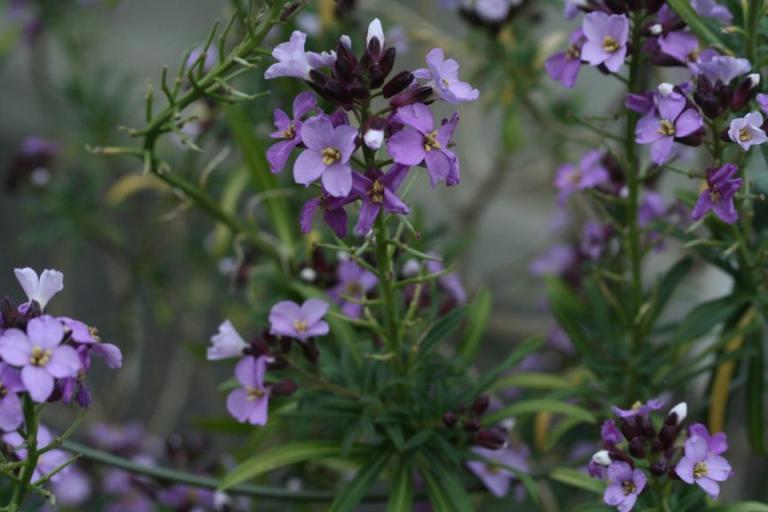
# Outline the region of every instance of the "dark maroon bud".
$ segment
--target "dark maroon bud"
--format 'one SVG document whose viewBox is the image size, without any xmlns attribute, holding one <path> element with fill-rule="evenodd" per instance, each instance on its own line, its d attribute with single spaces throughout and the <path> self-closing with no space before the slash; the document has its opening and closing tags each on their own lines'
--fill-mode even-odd
<svg viewBox="0 0 768 512">
<path fill-rule="evenodd" d="M 625 462 L 633 468 L 635 464 L 633 458 L 623 451 L 619 450 L 613 450 L 609 452 L 612 459 Z"/>
<path fill-rule="evenodd" d="M 656 435 L 655 430 L 650 420 L 646 416 L 636 415 L 635 419 L 637 427 L 642 436 L 649 440 L 654 438 Z"/>
<path fill-rule="evenodd" d="M 426 101 L 432 94 L 432 88 L 428 86 L 421 86 L 406 91 L 390 99 L 390 106 L 398 108 L 407 105 Z"/>
<path fill-rule="evenodd" d="M 413 74 L 409 71 L 402 71 L 390 79 L 384 86 L 382 90 L 384 99 L 387 99 L 404 91 L 413 82 L 414 78 Z"/>
<path fill-rule="evenodd" d="M 444 424 L 447 428 L 451 429 L 455 426 L 457 422 L 457 418 L 455 414 L 454 413 L 449 411 L 444 414 L 442 419 Z"/>
<path fill-rule="evenodd" d="M 350 104 L 352 101 L 352 94 L 337 81 L 331 81 L 326 85 L 325 90 L 328 96 L 331 100 L 341 104 Z"/>
<path fill-rule="evenodd" d="M 500 429 L 492 428 L 490 429 L 485 429 L 475 433 L 472 440 L 474 444 L 493 450 L 497 450 L 505 448 L 508 444 L 507 433 Z"/>
<path fill-rule="evenodd" d="M 381 56 L 382 51 L 381 42 L 378 37 L 372 37 L 369 42 L 366 50 L 366 54 L 362 57 L 364 58 L 369 57 L 372 62 L 378 62 Z M 361 63 L 362 65 L 362 58 Z"/>
<path fill-rule="evenodd" d="M 731 99 L 730 105 L 733 110 L 738 111 L 742 109 L 753 99 L 757 92 L 760 81 L 760 76 L 758 73 L 754 73 L 747 76 L 736 88 Z"/>
<path fill-rule="evenodd" d="M 394 47 L 390 47 L 385 51 L 378 64 L 380 68 L 384 78 L 389 75 L 393 68 L 396 57 L 396 50 Z"/>
<path fill-rule="evenodd" d="M 721 140 L 725 142 L 732 142 L 731 138 L 730 140 L 729 130 L 728 128 L 724 128 L 720 133 L 719 135 Z"/>
<path fill-rule="evenodd" d="M 654 14 L 659 11 L 664 4 L 665 4 L 665 0 L 646 0 L 645 5 L 646 12 L 649 14 Z"/>
<path fill-rule="evenodd" d="M 359 86 L 352 87 L 351 92 L 350 90 L 351 95 L 354 99 L 363 100 L 367 99 L 371 96 L 367 88 L 357 85 Z"/>
<path fill-rule="evenodd" d="M 654 462 L 650 467 L 650 471 L 653 475 L 658 476 L 662 476 L 667 472 L 668 468 L 668 462 L 663 458 Z"/>
<path fill-rule="evenodd" d="M 328 77 L 324 74 L 318 71 L 313 69 L 314 70 L 310 70 L 309 76 L 311 81 L 319 85 L 325 85 L 328 81 Z"/>
<path fill-rule="evenodd" d="M 490 400 L 488 395 L 484 395 L 477 398 L 472 405 L 472 409 L 474 413 L 480 416 L 486 412 L 490 404 Z"/>
<path fill-rule="evenodd" d="M 271 394 L 274 396 L 290 396 L 298 389 L 298 385 L 290 379 L 285 379 L 271 386 Z"/>
<path fill-rule="evenodd" d="M 287 360 L 280 354 L 271 354 L 271 360 L 268 364 L 268 370 L 281 370 L 287 368 L 289 365 Z"/>
<path fill-rule="evenodd" d="M 675 138 L 675 141 L 686 145 L 695 147 L 701 145 L 706 134 L 706 131 L 704 127 L 700 127 L 699 129 L 685 137 L 679 138 Z"/>
<path fill-rule="evenodd" d="M 256 357 L 267 355 L 270 353 L 270 349 L 264 340 L 260 338 L 256 338 L 250 342 L 249 346 L 244 349 L 243 352 L 244 354 L 249 355 Z"/>
<path fill-rule="evenodd" d="M 619 426 L 620 430 L 624 436 L 627 441 L 631 441 L 631 440 L 639 435 L 639 433 L 635 426 L 629 421 L 625 419 L 622 419 Z"/>
<path fill-rule="evenodd" d="M 654 455 L 655 454 L 661 453 L 664 449 L 663 445 L 662 444 L 659 440 L 660 439 L 652 439 L 650 445 L 651 451 Z"/>
<path fill-rule="evenodd" d="M 355 56 L 351 52 L 347 46 L 340 42 L 337 47 L 337 59 L 334 65 L 334 72 L 340 79 L 346 82 L 350 82 L 354 80 L 355 74 L 358 66 L 358 62 Z"/>
<path fill-rule="evenodd" d="M 658 438 L 665 451 L 673 447 L 679 433 L 679 429 L 677 426 L 665 425 L 661 428 Z"/>
<path fill-rule="evenodd" d="M 382 71 L 378 64 L 372 66 L 369 70 L 369 85 L 371 89 L 377 89 L 381 87 L 384 82 L 385 76 Z"/>
<path fill-rule="evenodd" d="M 302 350 L 304 355 L 308 362 L 314 363 L 318 360 L 319 356 L 319 351 L 315 343 L 314 339 L 310 338 L 308 341 L 301 343 Z"/>
<path fill-rule="evenodd" d="M 473 416 L 463 421 L 462 428 L 467 432 L 477 432 L 480 428 L 480 423 L 478 417 Z"/>
<path fill-rule="evenodd" d="M 627 2 L 622 0 L 605 0 L 605 5 L 612 13 L 617 14 L 626 14 L 628 7 Z"/>
<path fill-rule="evenodd" d="M 636 437 L 629 442 L 628 448 L 629 452 L 633 457 L 641 459 L 645 457 L 646 452 L 645 447 L 645 443 L 642 438 Z"/>
<path fill-rule="evenodd" d="M 269 330 L 265 328 L 265 329 L 262 330 L 261 337 L 269 346 L 276 346 L 278 343 L 278 337 L 272 334 Z"/>
</svg>

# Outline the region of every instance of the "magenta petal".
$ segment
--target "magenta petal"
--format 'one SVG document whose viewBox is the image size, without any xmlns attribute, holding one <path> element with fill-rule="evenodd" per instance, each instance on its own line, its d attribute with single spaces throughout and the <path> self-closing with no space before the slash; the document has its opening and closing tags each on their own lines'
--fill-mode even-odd
<svg viewBox="0 0 768 512">
<path fill-rule="evenodd" d="M 32 348 L 26 335 L 23 331 L 14 328 L 6 330 L 0 337 L 0 355 L 6 363 L 16 366 L 23 366 L 28 364 Z"/>
<path fill-rule="evenodd" d="M 27 335 L 32 346 L 38 346 L 42 348 L 53 348 L 59 345 L 64 336 L 64 328 L 62 323 L 56 319 L 50 316 L 41 316 L 30 320 L 27 326 Z"/>
<path fill-rule="evenodd" d="M 45 369 L 40 367 L 30 365 L 24 367 L 21 372 L 22 381 L 31 398 L 36 402 L 41 403 L 46 401 L 50 396 L 53 390 L 54 384 L 54 379 Z"/>
<path fill-rule="evenodd" d="M 71 346 L 60 346 L 53 349 L 49 362 L 44 369 L 54 377 L 59 378 L 72 377 L 76 376 L 81 367 L 80 359 L 76 351 Z"/>
</svg>

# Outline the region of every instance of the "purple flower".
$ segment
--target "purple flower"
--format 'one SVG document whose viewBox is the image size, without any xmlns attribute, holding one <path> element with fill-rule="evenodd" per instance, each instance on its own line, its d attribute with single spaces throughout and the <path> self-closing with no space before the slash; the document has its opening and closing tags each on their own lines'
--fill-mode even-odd
<svg viewBox="0 0 768 512">
<path fill-rule="evenodd" d="M 717 169 L 708 169 L 706 178 L 707 188 L 703 190 L 692 212 L 692 219 L 698 220 L 711 210 L 723 221 L 729 224 L 733 224 L 737 220 L 738 214 L 734 204 L 733 197 L 742 185 L 742 179 L 734 176 L 738 171 L 736 164 L 728 163 Z"/>
<path fill-rule="evenodd" d="M 34 483 L 63 465 L 68 459 L 66 452 L 56 449 L 52 449 L 41 454 L 37 461 L 37 465 L 32 476 L 32 482 Z M 17 432 L 11 432 L 3 435 L 2 439 L 11 449 L 20 460 L 25 460 L 27 456 L 27 449 L 24 447 L 25 443 L 24 438 Z M 41 424 L 38 429 L 36 441 L 37 449 L 40 450 L 50 445 L 53 440 L 53 436 L 49 429 Z M 52 477 L 52 481 L 57 481 L 66 475 L 66 471 L 62 471 Z"/>
<path fill-rule="evenodd" d="M 585 16 L 582 27 L 586 39 L 581 54 L 581 58 L 593 66 L 604 65 L 610 71 L 616 73 L 624 63 L 627 51 L 628 21 L 624 15 L 610 15 L 597 11 Z"/>
<path fill-rule="evenodd" d="M 268 357 L 264 356 L 257 358 L 249 356 L 240 361 L 235 368 L 235 375 L 242 388 L 235 389 L 227 397 L 227 408 L 230 414 L 240 422 L 247 422 L 254 425 L 265 425 L 267 421 L 270 390 L 264 383 L 264 379 Z"/>
<path fill-rule="evenodd" d="M 68 507 L 73 507 L 84 504 L 92 494 L 92 486 L 91 481 L 86 473 L 77 466 L 72 465 L 67 467 L 64 471 L 66 472 L 66 478 L 55 479 L 52 483 L 52 489 L 58 503 Z"/>
<path fill-rule="evenodd" d="M 727 7 L 718 4 L 713 0 L 691 0 L 691 3 L 694 9 L 700 16 L 715 19 L 722 22 L 729 23 L 733 20 L 733 16 Z"/>
<path fill-rule="evenodd" d="M 645 417 L 647 417 L 650 412 L 661 409 L 664 404 L 663 400 L 657 399 L 648 400 L 645 404 L 638 401 L 633 404 L 630 409 L 621 409 L 615 406 L 612 407 L 613 412 L 618 416 L 623 419 L 631 418 L 638 415 Z"/>
<path fill-rule="evenodd" d="M 376 276 L 353 261 L 349 260 L 340 263 L 337 270 L 338 284 L 327 293 L 339 304 L 343 313 L 350 318 L 359 318 L 362 312 L 362 305 L 356 302 L 346 300 L 346 296 L 358 301 L 362 300 L 371 289 L 377 284 L 378 280 Z"/>
<path fill-rule="evenodd" d="M 564 17 L 569 20 L 576 18 L 581 12 L 581 8 L 586 6 L 586 0 L 565 0 L 564 11 Z"/>
<path fill-rule="evenodd" d="M 674 31 L 658 39 L 659 46 L 663 52 L 689 67 L 691 73 L 698 73 L 699 69 L 698 64 L 700 57 L 699 39 L 693 34 L 685 31 Z"/>
<path fill-rule="evenodd" d="M 558 199 L 561 204 L 574 192 L 596 187 L 609 181 L 609 172 L 602 164 L 602 160 L 604 156 L 604 152 L 600 150 L 592 150 L 583 155 L 578 165 L 568 164 L 563 165 L 557 170 L 554 183 L 555 187 L 559 190 Z"/>
<path fill-rule="evenodd" d="M 60 271 L 46 269 L 39 275 L 32 269 L 28 267 L 23 269 L 15 268 L 15 273 L 16 277 L 23 289 L 30 303 L 34 301 L 40 305 L 40 308 L 44 310 L 51 298 L 63 289 L 63 275 Z"/>
<path fill-rule="evenodd" d="M 479 97 L 479 91 L 467 83 L 460 80 L 458 76 L 459 66 L 458 62 L 453 59 L 445 59 L 443 50 L 439 48 L 435 48 L 428 53 L 426 58 L 428 69 L 415 70 L 414 75 L 418 78 L 431 78 L 430 84 L 441 99 L 451 104 L 457 104 L 474 101 Z"/>
<path fill-rule="evenodd" d="M 730 139 L 738 144 L 745 151 L 749 150 L 750 146 L 762 144 L 768 140 L 768 137 L 761 127 L 763 123 L 763 116 L 758 112 L 752 112 L 741 118 L 736 118 L 731 121 L 728 133 Z"/>
<path fill-rule="evenodd" d="M 218 49 L 215 45 L 211 45 L 207 50 L 204 57 L 202 58 L 203 66 L 203 73 L 208 73 L 219 62 Z M 201 59 L 203 53 L 204 47 L 200 46 L 191 51 L 188 57 L 186 65 L 188 67 L 192 66 L 196 64 L 199 66 L 200 64 L 199 60 Z"/>
<path fill-rule="evenodd" d="M 723 432 L 715 433 L 714 435 L 710 435 L 706 426 L 700 423 L 690 425 L 689 430 L 689 437 L 700 437 L 706 440 L 708 447 L 708 451 L 716 455 L 720 455 L 725 452 L 728 448 L 727 435 Z"/>
<path fill-rule="evenodd" d="M 545 67 L 550 77 L 554 80 L 562 83 L 565 88 L 573 88 L 576 82 L 582 64 L 581 55 L 582 49 L 586 39 L 581 29 L 577 29 L 570 35 L 569 42 L 570 46 L 565 51 L 554 54 L 547 59 L 545 63 Z"/>
<path fill-rule="evenodd" d="M 19 400 L 18 393 L 24 391 L 24 386 L 20 378 L 18 371 L 3 363 L 0 363 L 0 398 L 0 429 L 6 432 L 13 431 L 19 428 L 23 421 L 23 413 L 20 398 Z"/>
<path fill-rule="evenodd" d="M 607 471 L 609 484 L 605 491 L 603 498 L 606 505 L 616 506 L 619 512 L 627 512 L 633 509 L 639 495 L 645 487 L 646 483 L 646 478 L 643 472 L 637 469 L 633 470 L 630 465 L 625 462 L 617 461 L 611 463 Z"/>
<path fill-rule="evenodd" d="M 122 367 L 122 352 L 116 345 L 103 342 L 99 336 L 97 330 L 80 321 L 66 317 L 59 317 L 58 319 L 69 333 L 70 338 L 77 345 L 85 345 L 88 349 L 87 354 L 92 353 L 105 359 L 105 362 L 109 368 L 116 369 Z"/>
<path fill-rule="evenodd" d="M 699 70 L 704 76 L 714 84 L 719 80 L 724 84 L 729 84 L 733 79 L 750 71 L 751 65 L 749 61 L 745 59 L 726 56 L 714 56 L 707 60 L 702 59 L 699 65 Z"/>
<path fill-rule="evenodd" d="M 329 331 L 329 325 L 322 319 L 327 312 L 329 307 L 328 303 L 319 299 L 309 299 L 300 306 L 296 303 L 291 301 L 283 301 L 274 305 L 270 311 L 269 320 L 271 325 L 270 334 L 295 338 L 303 341 L 311 337 L 327 335 Z"/>
<path fill-rule="evenodd" d="M 289 41 L 277 45 L 273 50 L 272 55 L 278 62 L 270 66 L 265 72 L 265 79 L 271 79 L 281 77 L 292 77 L 302 79 L 309 79 L 309 73 L 312 68 L 307 58 L 307 54 L 304 49 L 307 36 L 305 33 L 298 31 L 293 31 Z"/>
<path fill-rule="evenodd" d="M 655 220 L 664 216 L 667 212 L 667 207 L 664 199 L 661 194 L 654 192 L 646 192 L 642 197 L 638 209 L 638 223 L 641 227 L 645 227 Z"/>
<path fill-rule="evenodd" d="M 756 99 L 759 105 L 762 112 L 768 114 L 768 94 L 767 94 L 759 93 L 761 94 L 757 94 Z"/>
<path fill-rule="evenodd" d="M 302 124 L 300 120 L 304 115 L 316 106 L 316 98 L 311 92 L 304 92 L 297 95 L 293 104 L 293 119 L 290 119 L 286 113 L 280 109 L 274 110 L 274 124 L 277 130 L 269 135 L 272 138 L 281 140 L 268 148 L 266 156 L 269 163 L 271 172 L 276 173 L 281 171 L 290 157 L 292 151 L 297 145 L 301 143 L 301 128 Z"/>
<path fill-rule="evenodd" d="M 353 196 L 337 198 L 324 193 L 321 196 L 307 201 L 303 206 L 300 213 L 300 225 L 302 233 L 310 233 L 312 230 L 313 219 L 319 209 L 322 212 L 324 221 L 334 232 L 340 238 L 344 238 L 347 233 L 348 218 L 343 206 L 354 200 Z"/>
<path fill-rule="evenodd" d="M 475 11 L 478 17 L 485 21 L 492 23 L 499 23 L 504 21 L 507 17 L 512 6 L 511 4 L 511 0 L 477 0 L 475 7 Z"/>
<path fill-rule="evenodd" d="M 676 474 L 685 482 L 689 484 L 696 484 L 714 499 L 719 495 L 719 487 L 718 482 L 722 482 L 728 479 L 733 471 L 726 459 L 710 451 L 707 438 L 694 436 L 685 441 L 684 455 L 675 468 Z"/>
<path fill-rule="evenodd" d="M 467 294 L 461 282 L 460 276 L 456 271 L 441 275 L 437 279 L 439 286 L 449 293 L 456 304 L 464 304 L 467 300 Z M 445 267 L 442 261 L 430 260 L 426 260 L 426 269 L 429 274 L 436 274 L 444 271 Z M 430 253 L 430 256 L 437 257 L 436 253 Z"/>
<path fill-rule="evenodd" d="M 522 472 L 527 472 L 529 468 L 527 460 L 528 456 L 528 448 L 522 447 L 517 449 L 510 447 L 499 450 L 492 450 L 480 447 L 473 447 L 472 451 L 489 461 L 471 460 L 467 462 L 467 466 L 484 484 L 495 497 L 504 497 L 509 493 L 511 482 L 517 478 L 514 473 L 501 465 L 508 466 Z"/>
<path fill-rule="evenodd" d="M 588 221 L 585 225 L 582 231 L 580 250 L 588 259 L 597 260 L 602 256 L 613 234 L 613 228 L 609 225 L 603 225 L 593 221 Z"/>
<path fill-rule="evenodd" d="M 641 144 L 651 144 L 651 158 L 654 163 L 661 165 L 667 162 L 671 155 L 675 138 L 683 138 L 692 134 L 703 126 L 703 119 L 695 108 L 687 108 L 687 99 L 679 93 L 672 92 L 658 101 L 657 109 L 658 113 L 651 113 L 640 119 L 636 128 L 636 141 Z"/>
<path fill-rule="evenodd" d="M 620 431 L 616 426 L 614 419 L 608 419 L 602 424 L 601 429 L 601 438 L 604 445 L 609 446 L 613 446 L 621 442 L 623 437 Z"/>
<path fill-rule="evenodd" d="M 459 183 L 459 162 L 457 157 L 448 147 L 459 118 L 455 112 L 450 120 L 442 124 L 439 128 L 435 128 L 432 112 L 427 106 L 418 103 L 398 108 L 395 119 L 406 126 L 392 136 L 388 143 L 388 150 L 395 162 L 407 166 L 419 165 L 424 160 L 430 175 L 430 182 L 434 188 L 439 181 L 444 181 L 450 186 Z"/>
<path fill-rule="evenodd" d="M 322 176 L 323 187 L 331 196 L 338 197 L 346 196 L 350 192 L 352 185 L 352 172 L 349 160 L 355 149 L 355 140 L 358 133 L 357 129 L 349 125 L 334 126 L 330 120 L 323 116 L 316 116 L 307 120 L 301 127 L 301 140 L 307 148 L 299 155 L 294 165 L 294 178 L 297 183 L 307 186 Z"/>
<path fill-rule="evenodd" d="M 225 320 L 218 328 L 218 333 L 211 337 L 212 346 L 207 349 L 207 359 L 211 361 L 243 356 L 243 350 L 249 346 L 240 335 L 229 320 Z"/>
<path fill-rule="evenodd" d="M 364 236 L 369 232 L 379 213 L 382 209 L 387 213 L 404 215 L 409 213 L 409 208 L 396 194 L 397 189 L 407 175 L 409 167 L 401 164 L 394 164 L 386 174 L 377 169 L 372 169 L 365 175 L 357 173 L 353 174 L 353 190 L 360 197 L 362 204 L 358 221 L 354 231 L 359 235 Z"/>
<path fill-rule="evenodd" d="M 531 263 L 529 269 L 532 274 L 537 276 L 548 275 L 562 275 L 577 262 L 578 256 L 573 246 L 561 244 L 553 246 L 548 251 L 537 258 Z"/>
<path fill-rule="evenodd" d="M 60 345 L 64 335 L 64 328 L 61 322 L 50 316 L 42 316 L 29 321 L 26 333 L 16 328 L 6 330 L 0 337 L 0 356 L 9 364 L 22 368 L 21 375 L 22 381 L 31 398 L 37 402 L 45 402 L 52 393 L 55 378 L 75 377 L 82 366 L 77 353 L 72 347 Z"/>
</svg>

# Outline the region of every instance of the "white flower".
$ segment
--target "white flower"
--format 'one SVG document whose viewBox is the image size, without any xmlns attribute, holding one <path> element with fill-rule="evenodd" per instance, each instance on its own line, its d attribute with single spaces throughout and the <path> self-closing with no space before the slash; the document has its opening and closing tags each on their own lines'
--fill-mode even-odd
<svg viewBox="0 0 768 512">
<path fill-rule="evenodd" d="M 669 415 L 676 414 L 676 425 L 680 424 L 686 419 L 687 415 L 687 402 L 681 402 L 674 407 L 670 410 Z"/>
<path fill-rule="evenodd" d="M 376 150 L 380 149 L 383 143 L 384 139 L 384 131 L 376 129 L 369 129 L 364 136 L 364 140 L 367 147 L 371 149 Z"/>
<path fill-rule="evenodd" d="M 307 35 L 300 31 L 294 31 L 291 36 L 289 41 L 277 45 L 273 50 L 272 55 L 278 62 L 270 66 L 265 72 L 265 79 L 272 79 L 280 77 L 292 77 L 302 79 L 308 79 L 311 66 L 308 61 L 305 46 Z"/>
<path fill-rule="evenodd" d="M 592 456 L 592 461 L 597 464 L 603 466 L 609 466 L 611 463 L 611 459 L 608 451 L 605 450 L 601 450 L 597 452 Z"/>
<path fill-rule="evenodd" d="M 217 360 L 242 356 L 244 350 L 248 345 L 235 329 L 229 320 L 225 320 L 218 328 L 218 333 L 211 337 L 212 346 L 207 349 L 207 360 Z"/>
<path fill-rule="evenodd" d="M 763 144 L 764 142 L 768 141 L 768 137 L 761 127 L 763 123 L 763 116 L 758 112 L 751 112 L 743 118 L 732 119 L 728 133 L 731 140 L 737 143 L 745 151 L 749 150 L 750 146 Z"/>
<path fill-rule="evenodd" d="M 63 274 L 59 271 L 55 270 L 45 269 L 38 278 L 38 274 L 31 268 L 27 267 L 22 269 L 15 269 L 15 275 L 30 302 L 35 301 L 44 309 L 51 298 L 63 289 Z"/>
<path fill-rule="evenodd" d="M 377 38 L 379 42 L 382 49 L 384 47 L 385 39 L 382 25 L 379 19 L 375 18 L 369 25 L 367 34 L 366 45 L 369 45 L 373 38 Z"/>
</svg>

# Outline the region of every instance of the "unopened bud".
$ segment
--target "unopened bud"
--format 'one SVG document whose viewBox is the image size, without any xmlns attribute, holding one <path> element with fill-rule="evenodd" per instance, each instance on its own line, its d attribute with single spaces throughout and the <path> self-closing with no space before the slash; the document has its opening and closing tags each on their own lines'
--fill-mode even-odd
<svg viewBox="0 0 768 512">
<path fill-rule="evenodd" d="M 426 86 L 420 86 L 404 92 L 390 99 L 390 106 L 397 108 L 415 103 L 420 103 L 425 101 L 432 95 L 433 91 L 432 87 Z"/>
<path fill-rule="evenodd" d="M 274 396 L 287 396 L 291 395 L 298 389 L 298 385 L 293 381 L 289 379 L 285 379 L 271 386 L 271 394 Z"/>
<path fill-rule="evenodd" d="M 674 93 L 674 86 L 669 83 L 665 82 L 658 85 L 658 89 L 659 93 L 663 96 L 669 96 L 673 91 Z"/>
<path fill-rule="evenodd" d="M 380 149 L 383 144 L 384 138 L 384 131 L 382 130 L 370 129 L 365 133 L 364 138 L 365 143 L 367 147 L 371 149 L 376 150 Z"/>
<path fill-rule="evenodd" d="M 666 424 L 674 426 L 680 425 L 687 417 L 687 402 L 681 402 L 672 408 L 669 413 L 665 422 Z"/>
<path fill-rule="evenodd" d="M 408 86 L 410 86 L 414 79 L 413 74 L 409 71 L 402 71 L 391 78 L 384 86 L 382 90 L 383 98 L 388 99 L 406 90 Z"/>
<path fill-rule="evenodd" d="M 490 405 L 490 400 L 487 394 L 479 397 L 474 401 L 472 405 L 472 409 L 475 414 L 480 415 L 484 414 Z"/>
<path fill-rule="evenodd" d="M 646 453 L 645 448 L 645 444 L 642 438 L 636 437 L 629 443 L 628 448 L 629 453 L 634 457 L 639 458 L 644 458 Z"/>
<path fill-rule="evenodd" d="M 508 444 L 506 432 L 496 428 L 487 429 L 477 432 L 473 437 L 473 443 L 492 450 L 497 450 L 506 448 Z"/>
<path fill-rule="evenodd" d="M 450 429 L 454 427 L 457 421 L 456 415 L 453 412 L 449 411 L 444 414 L 442 419 L 445 426 L 449 428 Z"/>
<path fill-rule="evenodd" d="M 609 452 L 606 450 L 601 450 L 597 452 L 592 456 L 592 461 L 596 464 L 602 466 L 609 466 L 611 463 L 611 458 Z"/>
</svg>

